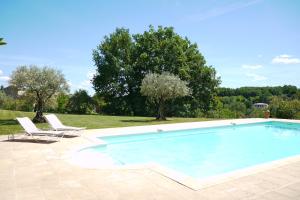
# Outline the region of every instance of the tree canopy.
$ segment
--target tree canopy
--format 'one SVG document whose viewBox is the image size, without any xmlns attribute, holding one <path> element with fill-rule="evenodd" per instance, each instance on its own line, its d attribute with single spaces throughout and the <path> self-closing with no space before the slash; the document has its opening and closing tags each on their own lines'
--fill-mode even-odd
<svg viewBox="0 0 300 200">
<path fill-rule="evenodd" d="M 176 115 L 178 110 L 183 110 L 188 107 L 192 110 L 199 109 L 206 111 L 212 106 L 212 102 L 216 93 L 216 88 L 220 83 L 220 79 L 216 76 L 216 72 L 214 68 L 207 65 L 203 56 L 198 49 L 197 44 L 193 43 L 177 34 L 172 27 L 162 27 L 160 26 L 156 29 L 151 25 L 148 30 L 141 34 L 130 34 L 128 29 L 121 28 L 117 28 L 115 32 L 105 37 L 99 46 L 93 51 L 93 58 L 97 68 L 97 72 L 93 79 L 94 90 L 102 96 L 107 103 L 103 111 L 110 114 L 121 114 L 148 115 L 153 111 L 153 107 L 146 102 L 146 98 L 140 94 L 140 88 L 142 81 L 146 74 L 168 72 L 178 76 L 182 80 L 186 81 L 188 86 L 191 90 L 191 95 L 183 99 L 178 100 L 172 104 L 176 109 L 170 109 L 171 114 Z"/>
<path fill-rule="evenodd" d="M 190 94 L 188 93 L 190 93 L 188 86 L 187 88 L 187 82 L 180 80 L 180 78 L 167 72 L 163 72 L 162 74 L 151 73 L 147 74 L 143 80 L 142 81 L 141 90 L 141 94 L 148 97 L 148 99 L 158 105 L 158 112 L 157 119 L 161 120 L 165 120 L 164 107 L 167 100 L 185 96 Z"/>
<path fill-rule="evenodd" d="M 270 97 L 273 96 L 281 96 L 286 98 L 290 98 L 296 96 L 297 96 L 300 91 L 299 90 L 296 86 L 288 85 L 284 85 L 284 86 L 264 87 L 242 87 L 234 89 L 232 88 L 219 88 L 218 91 L 218 96 L 222 97 L 227 96 L 242 96 L 253 101 L 253 103 L 263 102 L 267 103 L 270 101 Z"/>
<path fill-rule="evenodd" d="M 11 85 L 17 87 L 19 91 L 22 91 L 26 93 L 34 95 L 36 100 L 35 105 L 36 115 L 33 120 L 36 122 L 44 122 L 43 113 L 44 106 L 49 99 L 55 94 L 59 92 L 64 92 L 68 90 L 68 85 L 62 73 L 52 68 L 46 67 L 41 68 L 36 66 L 19 66 L 16 70 L 12 72 L 10 82 Z"/>
</svg>

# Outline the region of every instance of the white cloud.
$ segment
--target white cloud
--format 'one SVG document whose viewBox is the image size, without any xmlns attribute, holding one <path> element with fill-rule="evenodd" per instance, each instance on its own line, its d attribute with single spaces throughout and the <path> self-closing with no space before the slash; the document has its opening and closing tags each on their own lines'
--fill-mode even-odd
<svg viewBox="0 0 300 200">
<path fill-rule="evenodd" d="M 67 81 L 67 83 L 71 88 L 73 85 L 71 81 Z"/>
<path fill-rule="evenodd" d="M 253 79 L 253 81 L 262 81 L 267 79 L 267 77 L 260 75 L 252 73 L 248 73 L 245 75 Z"/>
<path fill-rule="evenodd" d="M 242 68 L 247 69 L 251 69 L 255 70 L 256 69 L 262 68 L 262 65 L 256 64 L 258 65 L 250 65 L 244 64 L 243 63 Z"/>
<path fill-rule="evenodd" d="M 187 22 L 185 21 L 197 22 L 205 20 L 211 18 L 216 17 L 229 13 L 245 8 L 258 3 L 263 1 L 261 0 L 251 0 L 247 1 L 238 1 L 230 4 L 224 5 L 210 9 L 207 10 L 198 14 L 194 14 L 186 16 L 182 21 Z"/>
<path fill-rule="evenodd" d="M 6 82 L 10 80 L 10 77 L 9 76 L 5 76 L 2 70 L 0 70 L 0 81 L 2 82 Z"/>
<path fill-rule="evenodd" d="M 78 86 L 79 89 L 85 89 L 88 90 L 91 86 L 92 88 L 92 85 L 90 81 L 91 80 L 85 80 L 81 82 Z"/>
<path fill-rule="evenodd" d="M 0 80 L 3 81 L 9 81 L 10 79 L 10 77 L 6 76 L 0 76 Z"/>
<path fill-rule="evenodd" d="M 82 89 L 89 91 L 89 93 L 93 93 L 92 87 L 94 86 L 92 85 L 91 81 L 94 76 L 94 74 L 97 72 L 94 70 L 89 70 L 86 75 L 86 79 L 80 83 L 77 87 L 77 88 Z"/>
<path fill-rule="evenodd" d="M 90 81 L 94 76 L 96 73 L 96 71 L 94 70 L 89 70 L 86 76 L 87 76 L 87 77 Z"/>
<path fill-rule="evenodd" d="M 276 56 L 276 57 L 272 59 L 272 63 L 275 64 L 298 64 L 300 63 L 300 59 L 298 58 L 296 58 L 290 55 L 284 54 L 282 55 Z"/>
</svg>

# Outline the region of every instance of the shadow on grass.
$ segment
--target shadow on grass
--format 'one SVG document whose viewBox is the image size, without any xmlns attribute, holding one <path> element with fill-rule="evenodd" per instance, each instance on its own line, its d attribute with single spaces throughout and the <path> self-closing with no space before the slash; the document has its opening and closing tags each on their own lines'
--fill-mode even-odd
<svg viewBox="0 0 300 200">
<path fill-rule="evenodd" d="M 149 119 L 142 119 L 138 120 L 134 119 L 132 120 L 119 120 L 122 122 L 130 122 L 134 123 L 132 122 L 137 123 L 143 123 L 158 122 L 166 122 L 171 120 L 163 120 Z"/>
<path fill-rule="evenodd" d="M 9 119 L 4 119 L 0 120 L 0 126 L 3 125 L 18 125 L 18 124 L 17 120 Z"/>
<path fill-rule="evenodd" d="M 45 144 L 49 144 L 54 143 L 59 141 L 49 140 L 33 139 L 25 139 L 21 138 L 23 139 L 15 139 L 5 140 L 1 142 L 16 142 L 31 143 Z"/>
<path fill-rule="evenodd" d="M 77 135 L 73 135 L 66 133 L 63 138 L 69 138 L 80 137 Z M 67 135 L 66 136 L 66 134 L 67 134 Z"/>
</svg>

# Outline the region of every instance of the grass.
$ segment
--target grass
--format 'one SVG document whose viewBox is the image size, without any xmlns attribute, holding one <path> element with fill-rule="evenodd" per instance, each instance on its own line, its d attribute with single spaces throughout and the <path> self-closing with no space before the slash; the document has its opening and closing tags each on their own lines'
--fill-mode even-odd
<svg viewBox="0 0 300 200">
<path fill-rule="evenodd" d="M 86 115 L 64 114 L 57 114 L 58 118 L 66 125 L 81 127 L 86 127 L 89 129 L 110 128 L 115 127 L 123 127 L 134 126 L 147 125 L 162 124 L 173 123 L 188 122 L 205 121 L 211 119 L 203 118 L 170 118 L 166 121 L 158 121 L 151 117 L 144 117 L 122 116 L 115 116 L 93 115 Z M 18 123 L 15 119 L 18 117 L 28 117 L 32 119 L 36 113 L 32 112 L 24 112 L 18 111 L 0 110 L 0 135 L 5 135 L 15 133 L 22 133 L 23 131 L 22 127 Z M 43 123 L 41 124 L 37 124 L 37 127 L 44 129 L 48 129 L 49 127 L 47 123 Z"/>
</svg>

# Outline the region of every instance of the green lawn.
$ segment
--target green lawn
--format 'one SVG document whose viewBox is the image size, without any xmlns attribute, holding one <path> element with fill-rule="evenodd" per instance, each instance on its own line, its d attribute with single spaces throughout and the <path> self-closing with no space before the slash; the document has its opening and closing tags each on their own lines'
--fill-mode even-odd
<svg viewBox="0 0 300 200">
<path fill-rule="evenodd" d="M 114 116 L 92 115 L 86 115 L 64 114 L 57 114 L 58 118 L 66 125 L 82 127 L 86 127 L 89 129 L 101 128 L 120 127 L 132 126 L 147 125 L 160 124 L 171 123 L 190 122 L 210 120 L 211 119 L 199 118 L 170 118 L 166 121 L 157 121 L 153 118 L 149 117 L 143 117 L 121 116 Z M 11 111 L 5 110 L 0 110 L 0 135 L 4 135 L 14 133 L 22 133 L 23 129 L 16 121 L 16 117 L 24 117 L 26 116 L 32 119 L 34 117 L 34 113 L 32 112 Z M 49 128 L 47 123 L 37 124 L 39 128 L 45 129 Z"/>
</svg>

